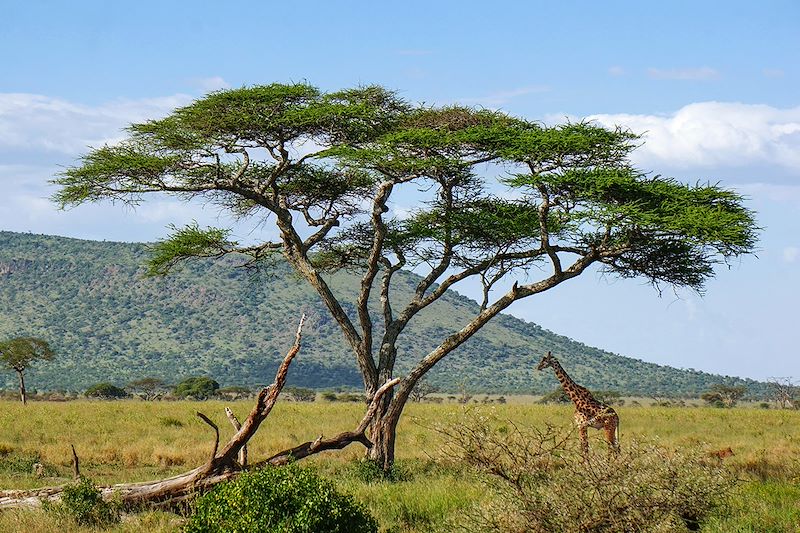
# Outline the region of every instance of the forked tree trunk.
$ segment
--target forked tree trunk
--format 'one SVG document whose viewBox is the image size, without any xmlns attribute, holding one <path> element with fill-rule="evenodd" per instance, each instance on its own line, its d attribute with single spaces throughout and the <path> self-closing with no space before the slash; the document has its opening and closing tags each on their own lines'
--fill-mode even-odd
<svg viewBox="0 0 800 533">
<path fill-rule="evenodd" d="M 412 389 L 417 380 L 414 376 L 410 376 L 401 381 L 390 401 L 382 401 L 380 414 L 374 418 L 370 426 L 370 438 L 373 445 L 367 449 L 367 457 L 378 465 L 386 475 L 390 475 L 395 461 L 395 448 L 397 429 L 403 410 L 409 398 Z"/>
<path fill-rule="evenodd" d="M 300 347 L 301 332 L 304 320 L 303 316 L 297 331 L 295 344 L 290 350 L 279 367 L 274 382 L 260 391 L 254 407 L 229 442 L 219 449 L 219 428 L 205 415 L 198 413 L 199 417 L 215 430 L 215 438 L 210 459 L 204 464 L 188 472 L 169 478 L 149 482 L 120 484 L 108 487 L 101 487 L 102 496 L 107 499 L 115 498 L 127 507 L 173 505 L 208 490 L 216 484 L 234 478 L 245 470 L 241 463 L 245 461 L 244 448 L 273 408 L 285 383 L 289 366 Z M 256 467 L 280 465 L 328 450 L 341 449 L 356 441 L 371 449 L 374 445 L 366 436 L 366 430 L 382 403 L 383 396 L 401 380 L 394 379 L 387 382 L 377 390 L 363 418 L 355 429 L 326 439 L 321 435 L 313 441 L 305 442 L 252 465 Z M 64 486 L 26 490 L 0 490 L 0 508 L 38 507 L 42 500 L 59 500 Z M 392 428 L 392 438 L 396 427 L 396 423 Z"/>
<path fill-rule="evenodd" d="M 367 453 L 368 459 L 372 461 L 386 474 L 390 474 L 394 464 L 395 458 L 395 446 L 397 427 L 399 421 L 399 417 L 393 417 L 386 414 L 384 416 L 375 419 L 372 424 L 370 436 L 373 443 L 372 447 L 368 448 Z"/>
</svg>

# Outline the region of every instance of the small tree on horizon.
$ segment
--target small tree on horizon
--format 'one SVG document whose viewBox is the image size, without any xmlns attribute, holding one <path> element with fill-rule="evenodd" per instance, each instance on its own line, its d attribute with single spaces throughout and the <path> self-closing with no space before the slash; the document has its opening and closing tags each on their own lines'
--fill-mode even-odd
<svg viewBox="0 0 800 533">
<path fill-rule="evenodd" d="M 90 398 L 111 399 L 119 399 L 127 397 L 128 393 L 123 389 L 111 383 L 105 382 L 101 383 L 98 383 L 89 387 L 84 393 L 85 396 Z"/>
<path fill-rule="evenodd" d="M 689 185 L 636 169 L 628 159 L 640 137 L 621 128 L 608 129 L 585 122 L 547 126 L 494 111 L 457 106 L 437 107 L 410 104 L 382 87 L 371 86 L 326 93 L 305 83 L 246 87 L 212 93 L 163 118 L 129 126 L 127 138 L 118 144 L 94 149 L 54 181 L 60 188 L 54 199 L 63 207 L 110 199 L 135 206 L 148 193 L 165 193 L 183 200 L 198 199 L 213 203 L 233 217 L 250 220 L 263 227 L 273 223 L 278 237 L 245 247 L 233 241 L 227 228 L 200 228 L 196 223 L 180 229 L 154 247 L 148 272 L 163 275 L 185 259 L 245 253 L 255 265 L 269 266 L 279 254 L 314 288 L 343 333 L 362 374 L 367 399 L 394 376 L 397 357 L 408 358 L 410 370 L 384 398 L 369 430 L 369 456 L 388 472 L 394 461 L 397 424 L 416 383 L 435 365 L 516 301 L 550 290 L 595 266 L 610 275 L 702 290 L 705 281 L 714 275 L 715 264 L 754 250 L 757 227 L 739 194 L 712 184 Z M 398 344 L 409 324 L 458 283 L 475 280 L 483 289 L 478 313 L 455 329 L 445 333 L 431 352 L 398 354 Z M 359 273 L 361 281 L 356 301 L 345 301 L 331 282 L 331 274 L 344 269 Z M 392 288 L 409 282 L 398 271 L 418 272 L 410 301 Z"/>
<path fill-rule="evenodd" d="M 130 394 L 147 401 L 151 401 L 159 399 L 172 388 L 162 379 L 153 377 L 146 377 L 132 381 L 125 385 L 125 390 Z"/>
<path fill-rule="evenodd" d="M 24 375 L 25 371 L 37 360 L 52 361 L 55 355 L 47 342 L 41 339 L 32 337 L 18 337 L 0 343 L 0 363 L 7 368 L 14 371 L 18 374 L 19 388 L 20 398 L 23 404 L 27 404 L 27 396 Z"/>
<path fill-rule="evenodd" d="M 707 404 L 718 407 L 731 408 L 735 406 L 739 400 L 743 398 L 747 392 L 747 387 L 743 385 L 735 386 L 720 384 L 715 384 L 706 392 L 700 396 Z"/>
<path fill-rule="evenodd" d="M 175 386 L 174 391 L 175 396 L 179 398 L 185 398 L 190 396 L 196 399 L 205 400 L 213 396 L 220 387 L 219 383 L 212 379 L 206 376 L 196 376 L 185 379 Z"/>
</svg>

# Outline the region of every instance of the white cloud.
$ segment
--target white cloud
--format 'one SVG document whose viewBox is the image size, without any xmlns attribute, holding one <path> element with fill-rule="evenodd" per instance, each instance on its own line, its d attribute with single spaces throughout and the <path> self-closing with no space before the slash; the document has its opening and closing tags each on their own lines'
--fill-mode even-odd
<svg viewBox="0 0 800 533">
<path fill-rule="evenodd" d="M 710 80 L 719 78 L 720 74 L 717 70 L 710 67 L 691 68 L 665 69 L 653 68 L 649 68 L 647 71 L 648 76 L 653 79 L 666 80 Z"/>
<path fill-rule="evenodd" d="M 85 151 L 88 146 L 98 146 L 119 141 L 123 136 L 122 129 L 131 123 L 163 116 L 174 108 L 189 102 L 192 97 L 180 94 L 166 97 L 134 100 L 123 99 L 92 106 L 74 103 L 64 100 L 41 95 L 21 93 L 0 93 L 0 149 L 55 152 L 66 154 L 75 154 Z"/>
<path fill-rule="evenodd" d="M 800 248 L 792 246 L 783 248 L 783 257 L 785 262 L 790 263 L 794 263 L 800 256 Z"/>
<path fill-rule="evenodd" d="M 611 114 L 594 115 L 586 118 L 605 126 L 622 125 L 644 136 L 644 145 L 635 151 L 633 156 L 635 161 L 648 167 L 655 164 L 672 168 L 709 167 L 740 167 L 754 165 L 776 165 L 794 170 L 800 167 L 800 107 L 782 109 L 764 105 L 717 102 L 702 102 L 688 105 L 671 114 L 655 115 Z"/>
<path fill-rule="evenodd" d="M 194 84 L 204 92 L 208 92 L 215 91 L 223 89 L 227 89 L 232 86 L 223 78 L 219 76 L 212 76 L 214 77 L 202 78 L 194 80 Z"/>
<path fill-rule="evenodd" d="M 611 75 L 616 77 L 625 75 L 626 71 L 623 67 L 616 65 L 608 68 L 608 73 Z"/>
</svg>

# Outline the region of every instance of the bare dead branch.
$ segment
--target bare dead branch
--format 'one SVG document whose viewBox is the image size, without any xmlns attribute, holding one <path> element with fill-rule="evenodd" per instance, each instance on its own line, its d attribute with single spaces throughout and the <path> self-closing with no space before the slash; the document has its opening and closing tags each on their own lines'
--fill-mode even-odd
<svg viewBox="0 0 800 533">
<path fill-rule="evenodd" d="M 226 407 L 225 412 L 227 417 L 237 432 L 241 429 L 241 424 L 238 419 L 235 415 L 230 408 Z M 238 454 L 239 463 L 243 469 L 247 466 L 247 446 L 248 445 L 244 444 Z"/>
<path fill-rule="evenodd" d="M 215 433 L 215 440 L 212 453 L 211 454 L 211 462 L 215 459 L 219 443 L 219 430 L 218 426 L 205 415 L 199 411 L 195 414 L 202 420 L 214 429 Z"/>
<path fill-rule="evenodd" d="M 386 392 L 400 382 L 400 378 L 394 378 L 383 385 L 377 390 L 364 416 L 355 430 L 341 433 L 329 439 L 324 439 L 322 435 L 313 441 L 309 441 L 289 449 L 281 451 L 269 458 L 253 465 L 257 467 L 268 465 L 283 465 L 293 460 L 298 460 L 313 454 L 328 450 L 341 449 L 357 441 L 369 449 L 374 445 L 365 435 L 366 429 L 379 408 L 382 398 Z"/>
<path fill-rule="evenodd" d="M 79 459 L 73 444 L 71 444 L 72 457 L 73 463 L 73 474 L 75 479 L 80 479 L 80 474 Z"/>
</svg>

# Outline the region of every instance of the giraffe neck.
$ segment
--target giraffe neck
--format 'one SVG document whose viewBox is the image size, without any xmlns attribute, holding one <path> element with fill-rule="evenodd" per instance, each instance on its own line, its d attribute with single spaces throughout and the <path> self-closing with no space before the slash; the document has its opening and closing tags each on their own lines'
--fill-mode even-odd
<svg viewBox="0 0 800 533">
<path fill-rule="evenodd" d="M 562 388 L 572 401 L 573 403 L 577 403 L 585 401 L 585 394 L 582 393 L 583 388 L 576 384 L 565 371 L 558 361 L 553 361 L 553 369 L 557 378 L 561 384 Z"/>
</svg>

